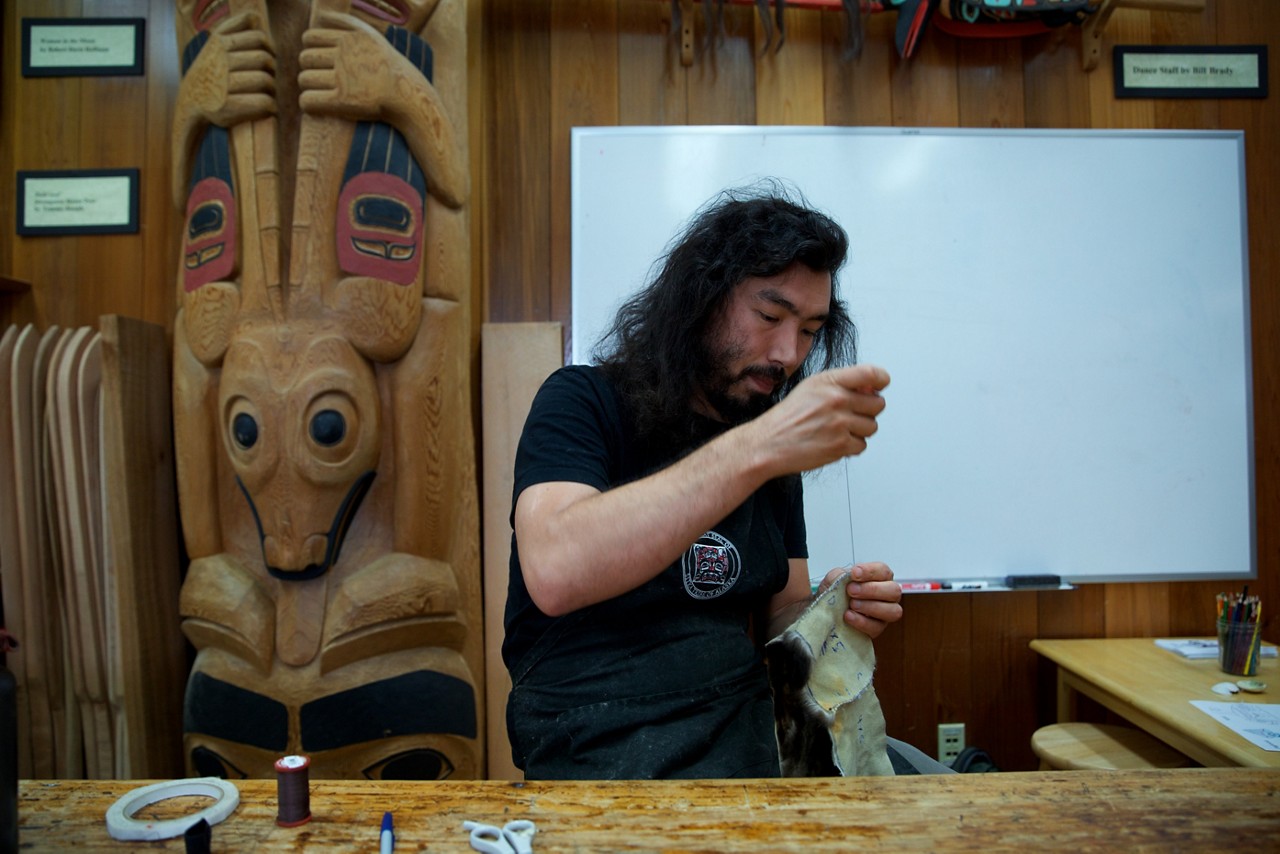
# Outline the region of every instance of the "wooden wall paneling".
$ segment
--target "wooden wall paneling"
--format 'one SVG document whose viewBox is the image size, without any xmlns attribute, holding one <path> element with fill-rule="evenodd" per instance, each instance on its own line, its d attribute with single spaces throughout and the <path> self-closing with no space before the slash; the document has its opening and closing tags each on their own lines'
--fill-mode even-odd
<svg viewBox="0 0 1280 854">
<path fill-rule="evenodd" d="M 1107 584 L 1086 584 L 1071 590 L 1045 591 L 1036 593 L 1036 636 L 1044 638 L 1104 637 L 1106 633 L 1105 602 Z M 1037 726 L 1056 722 L 1057 666 L 1027 649 L 1027 654 L 1035 660 L 1034 700 Z"/>
<path fill-rule="evenodd" d="M 1029 742 L 1037 725 L 1035 700 L 1037 664 L 1029 645 L 1039 632 L 1035 591 L 1018 592 L 956 594 L 972 600 L 972 663 L 968 673 L 971 684 L 971 701 L 967 734 L 968 741 L 987 750 L 1000 768 L 1007 770 L 1029 770 L 1038 767 Z"/>
<path fill-rule="evenodd" d="M 1046 35 L 1026 39 L 1023 43 L 1025 115 L 1026 126 L 1037 128 L 1087 128 L 1090 121 L 1090 92 L 1089 77 L 1080 71 L 1080 34 L 1077 28 L 1061 27 Z M 1094 73 L 1109 73 L 1103 69 Z"/>
<path fill-rule="evenodd" d="M 921 35 L 913 58 L 903 60 L 894 55 L 894 65 L 891 78 L 892 108 L 892 125 L 897 126 L 920 127 L 953 127 L 959 124 L 956 76 L 956 40 L 933 27 Z"/>
<path fill-rule="evenodd" d="M 893 14 L 874 14 L 864 16 L 864 41 L 861 55 L 856 58 L 849 54 L 843 12 L 823 12 L 824 68 L 824 117 L 827 125 L 884 127 L 892 125 L 891 92 L 890 74 L 893 62 L 893 25 L 897 16 Z"/>
<path fill-rule="evenodd" d="M 1216 593 L 1234 590 L 1236 584 L 1220 581 L 1202 581 L 1198 582 L 1183 582 L 1169 585 L 1168 598 L 1169 620 L 1166 633 L 1171 636 L 1212 636 L 1215 632 L 1216 608 Z"/>
<path fill-rule="evenodd" d="M 724 40 L 716 41 L 709 51 L 703 49 L 698 53 L 692 66 L 685 71 L 688 111 L 687 123 L 693 125 L 712 125 L 765 124 L 757 116 L 757 69 L 760 62 L 759 51 L 760 44 L 755 37 L 755 17 L 753 8 L 726 4 L 723 12 Z"/>
<path fill-rule="evenodd" d="M 17 102 L 21 64 L 19 16 L 16 3 L 0 3 L 0 134 L 4 134 L 0 141 L 0 274 L 10 281 L 21 280 L 17 273 L 18 239 L 16 233 L 17 213 L 14 204 L 16 160 L 16 129 L 18 125 Z M 24 325 L 35 321 L 34 298 L 31 289 L 23 290 L 12 289 L 7 285 L 0 289 L 0 330 L 12 325 Z"/>
<path fill-rule="evenodd" d="M 157 164 L 145 163 L 149 124 L 146 120 L 147 96 L 146 76 L 108 76 L 90 76 L 81 79 L 78 111 L 81 117 L 78 159 L 80 168 L 140 168 L 139 190 L 154 181 L 168 186 L 167 160 Z M 71 321 L 76 325 L 96 325 L 99 317 L 113 312 L 140 318 L 145 287 L 143 242 L 145 233 L 140 226 L 136 234 L 86 236 L 79 239 L 79 272 L 75 296 L 75 313 Z M 81 13 L 87 17 L 147 17 L 147 0 L 85 0 Z M 144 49 L 157 37 L 148 25 Z M 120 115 L 139 116 L 139 121 L 120 122 Z"/>
<path fill-rule="evenodd" d="M 170 183 L 171 163 L 168 132 L 148 132 L 143 142 L 142 159 L 144 166 L 140 202 L 143 249 L 142 292 L 138 318 L 170 330 L 177 311 L 177 281 L 182 233 L 182 215 L 174 204 Z M 175 4 L 166 0 L 149 0 L 147 15 L 146 88 L 144 109 L 148 128 L 171 129 L 179 79 L 179 52 L 176 45 L 174 10 Z"/>
<path fill-rule="evenodd" d="M 1169 631 L 1169 583 L 1159 582 L 1143 582 L 1139 583 L 1111 583 L 1106 585 L 1104 608 L 1106 617 L 1106 637 L 1118 637 L 1165 636 Z"/>
<path fill-rule="evenodd" d="M 977 724 L 971 713 L 973 697 L 969 676 L 975 665 L 974 650 L 970 642 L 975 626 L 971 623 L 970 601 L 974 594 L 930 593 L 907 595 L 904 602 L 905 614 L 900 626 L 891 627 L 888 631 L 901 636 L 901 647 L 899 680 L 903 718 L 899 721 L 900 729 L 890 734 L 913 744 L 930 755 L 935 755 L 937 744 L 937 723 L 966 721 L 968 742 L 975 743 Z"/>
<path fill-rule="evenodd" d="M 1103 37 L 1103 55 L 1109 61 L 1100 63 L 1095 72 L 1087 72 L 1090 90 L 1090 128 L 1154 128 L 1155 112 L 1152 99 L 1121 99 L 1115 97 L 1113 76 L 1109 59 L 1116 44 L 1151 44 L 1151 12 L 1129 9 L 1119 9 L 1111 18 Z"/>
<path fill-rule="evenodd" d="M 774 31 L 772 44 L 766 43 L 766 35 L 758 18 L 756 25 L 756 60 L 755 65 L 756 123 L 760 125 L 824 125 L 823 57 L 822 16 L 814 11 L 790 8 L 784 11 L 785 41 L 781 41 L 781 34 Z"/>
<path fill-rule="evenodd" d="M 20 50 L 13 55 L 14 121 L 11 131 L 14 169 L 71 169 L 80 167 L 80 103 L 81 77 L 23 78 L 20 74 Z M 53 324 L 64 326 L 78 325 L 75 312 L 75 290 L 80 267 L 78 256 L 81 237 L 21 237 L 10 231 L 9 238 L 14 241 L 12 276 L 31 282 L 30 303 L 23 309 L 24 319 L 41 327 Z M 81 3 L 77 0 L 55 0 L 51 2 L 21 1 L 5 5 L 14 33 L 14 45 L 20 47 L 22 17 L 75 17 L 81 14 Z M 9 193 L 14 193 L 13 176 L 6 174 L 4 178 Z"/>
<path fill-rule="evenodd" d="M 905 644 L 908 632 L 903 624 L 911 618 L 911 612 L 907 610 L 902 622 L 890 627 L 875 640 L 874 647 L 876 662 L 874 682 L 885 720 L 887 734 L 915 745 L 933 755 L 933 746 L 927 743 L 918 744 L 908 726 L 909 716 L 907 712 L 908 691 L 907 682 L 922 675 L 918 672 L 908 674 L 904 672 Z"/>
<path fill-rule="evenodd" d="M 550 48 L 551 59 L 550 268 L 550 317 L 560 321 L 566 327 L 565 342 L 571 338 L 571 182 L 570 133 L 573 126 L 617 125 L 618 121 L 618 50 L 616 5 L 585 0 L 555 0 L 552 5 Z"/>
<path fill-rule="evenodd" d="M 1280 101 L 1277 94 L 1276 45 L 1280 45 L 1280 6 L 1267 0 L 1241 0 L 1215 3 L 1219 44 L 1266 44 L 1271 46 L 1270 95 L 1267 99 L 1227 99 L 1220 102 L 1221 126 L 1244 129 L 1247 173 L 1254 388 L 1258 578 L 1251 583 L 1251 591 L 1259 594 L 1264 602 L 1262 635 L 1267 641 L 1280 642 L 1280 436 L 1280 340 L 1280 247 L 1274 237 L 1280 220 L 1280 167 L 1275 156 L 1280 133 Z"/>
<path fill-rule="evenodd" d="M 481 204 L 487 223 L 486 245 L 490 253 L 486 317 L 498 321 L 550 319 L 550 95 L 549 4 L 519 0 L 493 0 L 487 4 L 487 52 L 493 65 L 489 81 L 489 146 L 486 165 L 490 177 L 485 186 L 488 194 Z"/>
<path fill-rule="evenodd" d="M 959 122 L 961 127 L 990 128 L 1021 128 L 1025 126 L 1025 104 L 1022 49 L 1022 40 L 1015 38 L 1001 39 L 971 39 L 957 45 L 957 87 Z"/>
<path fill-rule="evenodd" d="M 1217 43 L 1214 8 L 1209 4 L 1202 13 L 1151 12 L 1151 43 L 1159 45 L 1213 45 Z M 1219 98 L 1165 99 L 1154 99 L 1154 127 L 1163 128 L 1211 129 L 1222 127 L 1220 121 Z"/>
<path fill-rule="evenodd" d="M 13 144 L 15 122 L 14 109 L 16 82 L 20 67 L 20 35 L 12 2 L 0 6 L 0 132 L 4 135 L 0 150 L 0 191 L 5 192 L 0 198 L 0 276 L 11 276 L 13 269 L 13 256 L 16 215 L 12 202 L 12 176 L 15 170 Z M 21 296 L 0 285 L 0 330 L 13 323 L 11 319 L 12 308 Z"/>
<path fill-rule="evenodd" d="M 687 76 L 681 63 L 679 44 L 671 33 L 672 21 L 670 4 L 658 2 L 635 2 L 620 0 L 618 7 L 617 79 L 618 85 L 618 124 L 626 126 L 639 125 L 670 125 L 687 123 L 688 114 Z"/>
<path fill-rule="evenodd" d="M 1037 593 L 1036 611 L 1039 637 L 1052 638 L 1102 637 L 1107 633 L 1105 604 L 1107 584 L 1084 584 L 1070 590 L 1045 591 Z"/>
</svg>

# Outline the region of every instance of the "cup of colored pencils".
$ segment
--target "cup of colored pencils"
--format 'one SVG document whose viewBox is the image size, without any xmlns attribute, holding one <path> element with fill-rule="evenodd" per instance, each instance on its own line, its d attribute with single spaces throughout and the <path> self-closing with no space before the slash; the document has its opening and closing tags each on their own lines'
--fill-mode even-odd
<svg viewBox="0 0 1280 854">
<path fill-rule="evenodd" d="M 1258 596 L 1249 596 L 1247 585 L 1241 594 L 1220 593 L 1217 597 L 1217 623 L 1220 669 L 1228 674 L 1244 676 L 1257 675 L 1261 648 L 1261 606 Z"/>
</svg>

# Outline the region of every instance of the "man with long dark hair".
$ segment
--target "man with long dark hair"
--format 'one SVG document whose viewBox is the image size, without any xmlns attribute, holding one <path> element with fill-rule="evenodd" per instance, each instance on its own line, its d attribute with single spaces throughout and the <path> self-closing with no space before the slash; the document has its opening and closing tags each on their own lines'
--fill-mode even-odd
<svg viewBox="0 0 1280 854">
<path fill-rule="evenodd" d="M 514 682 L 507 715 L 514 757 L 530 778 L 774 777 L 780 773 L 771 698 L 759 643 L 787 626 L 811 600 L 800 473 L 863 451 L 876 426 L 889 376 L 877 366 L 854 365 L 855 329 L 834 285 L 848 248 L 846 234 L 834 221 L 773 186 L 723 194 L 696 216 L 666 255 L 653 282 L 620 309 L 592 366 L 567 366 L 549 377 L 534 402 L 517 451 L 510 584 L 503 655 Z M 873 638 L 901 616 L 901 589 L 884 563 L 854 566 L 845 622 Z"/>
</svg>

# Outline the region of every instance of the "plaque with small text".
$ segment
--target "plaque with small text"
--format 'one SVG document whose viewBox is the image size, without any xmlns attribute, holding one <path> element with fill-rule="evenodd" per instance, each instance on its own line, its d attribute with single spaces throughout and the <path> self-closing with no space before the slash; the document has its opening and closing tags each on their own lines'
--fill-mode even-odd
<svg viewBox="0 0 1280 854">
<path fill-rule="evenodd" d="M 1222 46 L 1217 47 L 1116 45 L 1113 52 L 1115 93 L 1117 98 L 1265 98 L 1268 94 L 1267 46 L 1261 45 Z"/>
<path fill-rule="evenodd" d="M 23 170 L 17 171 L 17 233 L 28 236 L 51 235 L 137 233 L 138 225 L 139 169 L 114 169 L 34 171 Z"/>
<path fill-rule="evenodd" d="M 22 73 L 24 77 L 88 76 L 135 76 L 143 74 L 145 18 L 23 18 L 21 24 Z"/>
</svg>

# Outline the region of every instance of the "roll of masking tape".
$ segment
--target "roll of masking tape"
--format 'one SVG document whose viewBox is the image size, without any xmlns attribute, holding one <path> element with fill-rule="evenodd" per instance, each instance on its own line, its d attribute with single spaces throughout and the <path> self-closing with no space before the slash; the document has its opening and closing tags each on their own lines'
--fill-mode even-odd
<svg viewBox="0 0 1280 854">
<path fill-rule="evenodd" d="M 106 811 L 106 822 L 110 836 L 114 839 L 128 841 L 149 841 L 167 839 L 181 835 L 193 824 L 203 818 L 210 825 L 217 824 L 233 812 L 239 801 L 238 789 L 229 781 L 212 777 L 168 781 L 136 788 L 122 796 Z M 160 821 L 142 821 L 132 817 L 140 810 L 159 801 L 182 796 L 214 797 L 214 803 L 187 816 Z"/>
</svg>

